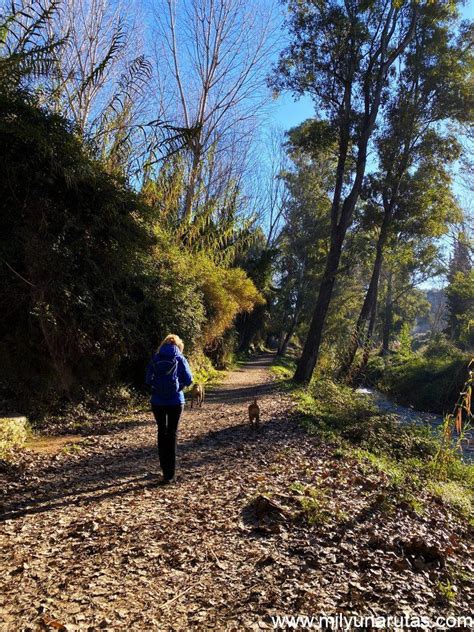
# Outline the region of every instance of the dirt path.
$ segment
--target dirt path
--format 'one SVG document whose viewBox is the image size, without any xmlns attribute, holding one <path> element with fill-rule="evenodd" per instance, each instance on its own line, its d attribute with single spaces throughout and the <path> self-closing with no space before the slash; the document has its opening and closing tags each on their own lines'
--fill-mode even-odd
<svg viewBox="0 0 474 632">
<path fill-rule="evenodd" d="M 115 433 L 93 438 L 86 447 L 55 456 L 45 455 L 35 461 L 35 469 L 7 482 L 8 499 L 0 526 L 0 631 L 47 629 L 80 630 L 245 630 L 272 629 L 270 614 L 319 614 L 323 612 L 368 613 L 419 609 L 432 613 L 440 608 L 433 587 L 437 578 L 421 574 L 414 577 L 417 595 L 407 580 L 407 566 L 393 564 L 404 556 L 396 550 L 396 538 L 413 536 L 413 518 L 402 514 L 389 523 L 380 522 L 369 490 L 361 494 L 363 483 L 351 463 L 341 463 L 300 428 L 291 414 L 292 402 L 277 389 L 269 369 L 271 356 L 263 356 L 229 375 L 224 384 L 209 397 L 201 410 L 186 409 L 180 430 L 177 486 L 161 488 L 147 474 L 158 471 L 155 430 L 150 415 L 138 416 Z M 291 485 L 298 481 L 306 484 L 324 480 L 338 524 L 330 521 L 316 529 L 290 519 Z M 252 397 L 259 397 L 263 423 L 260 433 L 251 433 L 246 423 L 246 408 Z M 424 538 L 438 537 L 435 514 L 417 521 L 416 530 Z M 270 493 L 275 506 L 258 506 L 261 493 Z"/>
</svg>

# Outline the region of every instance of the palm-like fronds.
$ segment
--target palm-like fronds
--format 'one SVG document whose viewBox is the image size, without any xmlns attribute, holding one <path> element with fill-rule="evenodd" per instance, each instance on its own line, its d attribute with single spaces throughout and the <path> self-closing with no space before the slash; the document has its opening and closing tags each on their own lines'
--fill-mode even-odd
<svg viewBox="0 0 474 632">
<path fill-rule="evenodd" d="M 83 92 L 89 87 L 99 85 L 103 82 L 104 75 L 111 64 L 124 48 L 126 44 L 127 35 L 125 26 L 122 20 L 118 20 L 109 45 L 103 56 L 93 68 L 89 74 L 84 77 L 79 87 L 79 91 Z"/>
<path fill-rule="evenodd" d="M 244 217 L 239 214 L 239 192 L 236 186 L 230 185 L 227 195 L 208 200 L 202 208 L 197 210 L 193 219 L 190 224 L 182 224 L 177 231 L 182 242 L 190 249 L 196 251 L 205 251 L 210 254 L 216 263 L 227 266 L 232 264 L 238 255 L 250 247 L 255 239 L 255 217 Z"/>
<path fill-rule="evenodd" d="M 151 75 L 151 64 L 144 55 L 140 55 L 129 64 L 119 80 L 116 89 L 105 107 L 97 118 L 93 121 L 92 126 L 96 143 L 100 146 L 102 156 L 104 160 L 117 166 L 129 163 L 132 152 L 138 153 L 143 150 L 143 146 L 146 142 L 146 137 L 144 133 L 141 142 L 137 138 L 141 126 L 133 124 L 133 107 L 135 100 L 142 95 Z"/>
<path fill-rule="evenodd" d="M 47 75 L 51 72 L 54 65 L 56 52 L 64 43 L 67 37 L 60 39 L 48 35 L 47 25 L 59 10 L 59 0 L 33 0 L 33 2 L 18 2 L 12 1 L 8 12 L 0 17 L 0 86 L 3 90 L 16 88 L 29 79 Z"/>
</svg>

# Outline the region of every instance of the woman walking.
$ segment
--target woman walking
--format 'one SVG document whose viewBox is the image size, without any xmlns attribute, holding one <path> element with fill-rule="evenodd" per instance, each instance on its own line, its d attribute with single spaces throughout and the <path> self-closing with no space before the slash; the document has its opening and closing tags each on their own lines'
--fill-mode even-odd
<svg viewBox="0 0 474 632">
<path fill-rule="evenodd" d="M 184 344 L 178 335 L 170 334 L 163 341 L 147 367 L 146 378 L 146 383 L 152 387 L 152 393 L 151 402 L 158 429 L 158 449 L 160 465 L 163 473 L 163 484 L 173 483 L 175 479 L 176 444 L 178 423 L 184 407 L 184 400 L 183 388 L 192 384 L 192 376 L 188 362 L 183 354 Z"/>
</svg>

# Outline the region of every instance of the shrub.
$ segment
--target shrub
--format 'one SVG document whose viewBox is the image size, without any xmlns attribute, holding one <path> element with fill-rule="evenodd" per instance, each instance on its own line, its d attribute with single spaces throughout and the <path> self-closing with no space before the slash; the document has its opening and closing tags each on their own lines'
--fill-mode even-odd
<svg viewBox="0 0 474 632">
<path fill-rule="evenodd" d="M 30 431 L 27 421 L 23 418 L 0 418 L 0 459 L 7 459 L 10 451 L 14 448 L 23 446 L 28 438 Z"/>
<path fill-rule="evenodd" d="M 395 396 L 397 400 L 406 405 L 412 405 L 415 409 L 429 411 L 436 413 L 443 413 L 452 409 L 453 404 L 456 400 L 465 380 L 468 359 L 459 351 L 456 355 L 452 355 L 447 357 L 425 356 L 420 353 L 415 354 L 409 358 L 402 360 L 396 357 L 388 365 L 378 384 L 381 389 Z"/>
<path fill-rule="evenodd" d="M 315 431 L 329 438 L 343 439 L 353 445 L 369 450 L 375 454 L 388 454 L 397 459 L 428 456 L 436 454 L 437 444 L 429 429 L 423 427 L 400 425 L 394 416 L 379 413 L 370 396 L 357 392 L 347 386 L 337 384 L 328 379 L 318 379 L 313 382 L 307 391 L 301 391 L 297 394 L 300 405 L 300 409 L 307 417 L 307 423 Z"/>
<path fill-rule="evenodd" d="M 446 360 L 451 359 L 455 360 L 464 358 L 464 354 L 459 349 L 452 341 L 447 339 L 443 334 L 435 334 L 422 351 L 425 358 L 429 360 L 438 359 L 444 359 Z"/>
<path fill-rule="evenodd" d="M 235 318 L 239 313 L 252 311 L 254 305 L 263 303 L 263 299 L 254 284 L 240 267 L 227 269 L 217 265 L 208 257 L 202 254 L 194 257 L 195 272 L 199 280 L 199 286 L 202 291 L 206 316 L 203 331 L 203 347 L 211 345 L 214 340 L 222 336 L 231 326 Z"/>
<path fill-rule="evenodd" d="M 149 237 L 140 219 L 142 211 L 138 197 L 124 182 L 108 175 L 68 123 L 59 116 L 47 113 L 21 99 L 0 94 L 0 205 L 0 274 L 2 323 L 0 328 L 1 380 L 26 411 L 38 407 L 41 399 L 50 403 L 79 396 L 83 388 L 94 388 L 113 380 L 130 351 L 129 339 L 140 339 L 140 292 L 138 277 L 141 262 L 138 255 L 149 244 Z"/>
</svg>

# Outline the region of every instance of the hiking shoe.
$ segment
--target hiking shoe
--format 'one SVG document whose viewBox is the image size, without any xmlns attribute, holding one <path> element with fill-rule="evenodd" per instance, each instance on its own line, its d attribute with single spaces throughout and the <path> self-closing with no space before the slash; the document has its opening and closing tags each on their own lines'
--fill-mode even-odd
<svg viewBox="0 0 474 632">
<path fill-rule="evenodd" d="M 159 477 L 160 475 L 157 473 L 149 472 L 143 477 L 148 480 L 149 479 L 155 479 Z"/>
<path fill-rule="evenodd" d="M 176 478 L 174 477 L 170 479 L 167 478 L 163 478 L 161 482 L 161 485 L 171 485 L 176 484 Z"/>
</svg>

